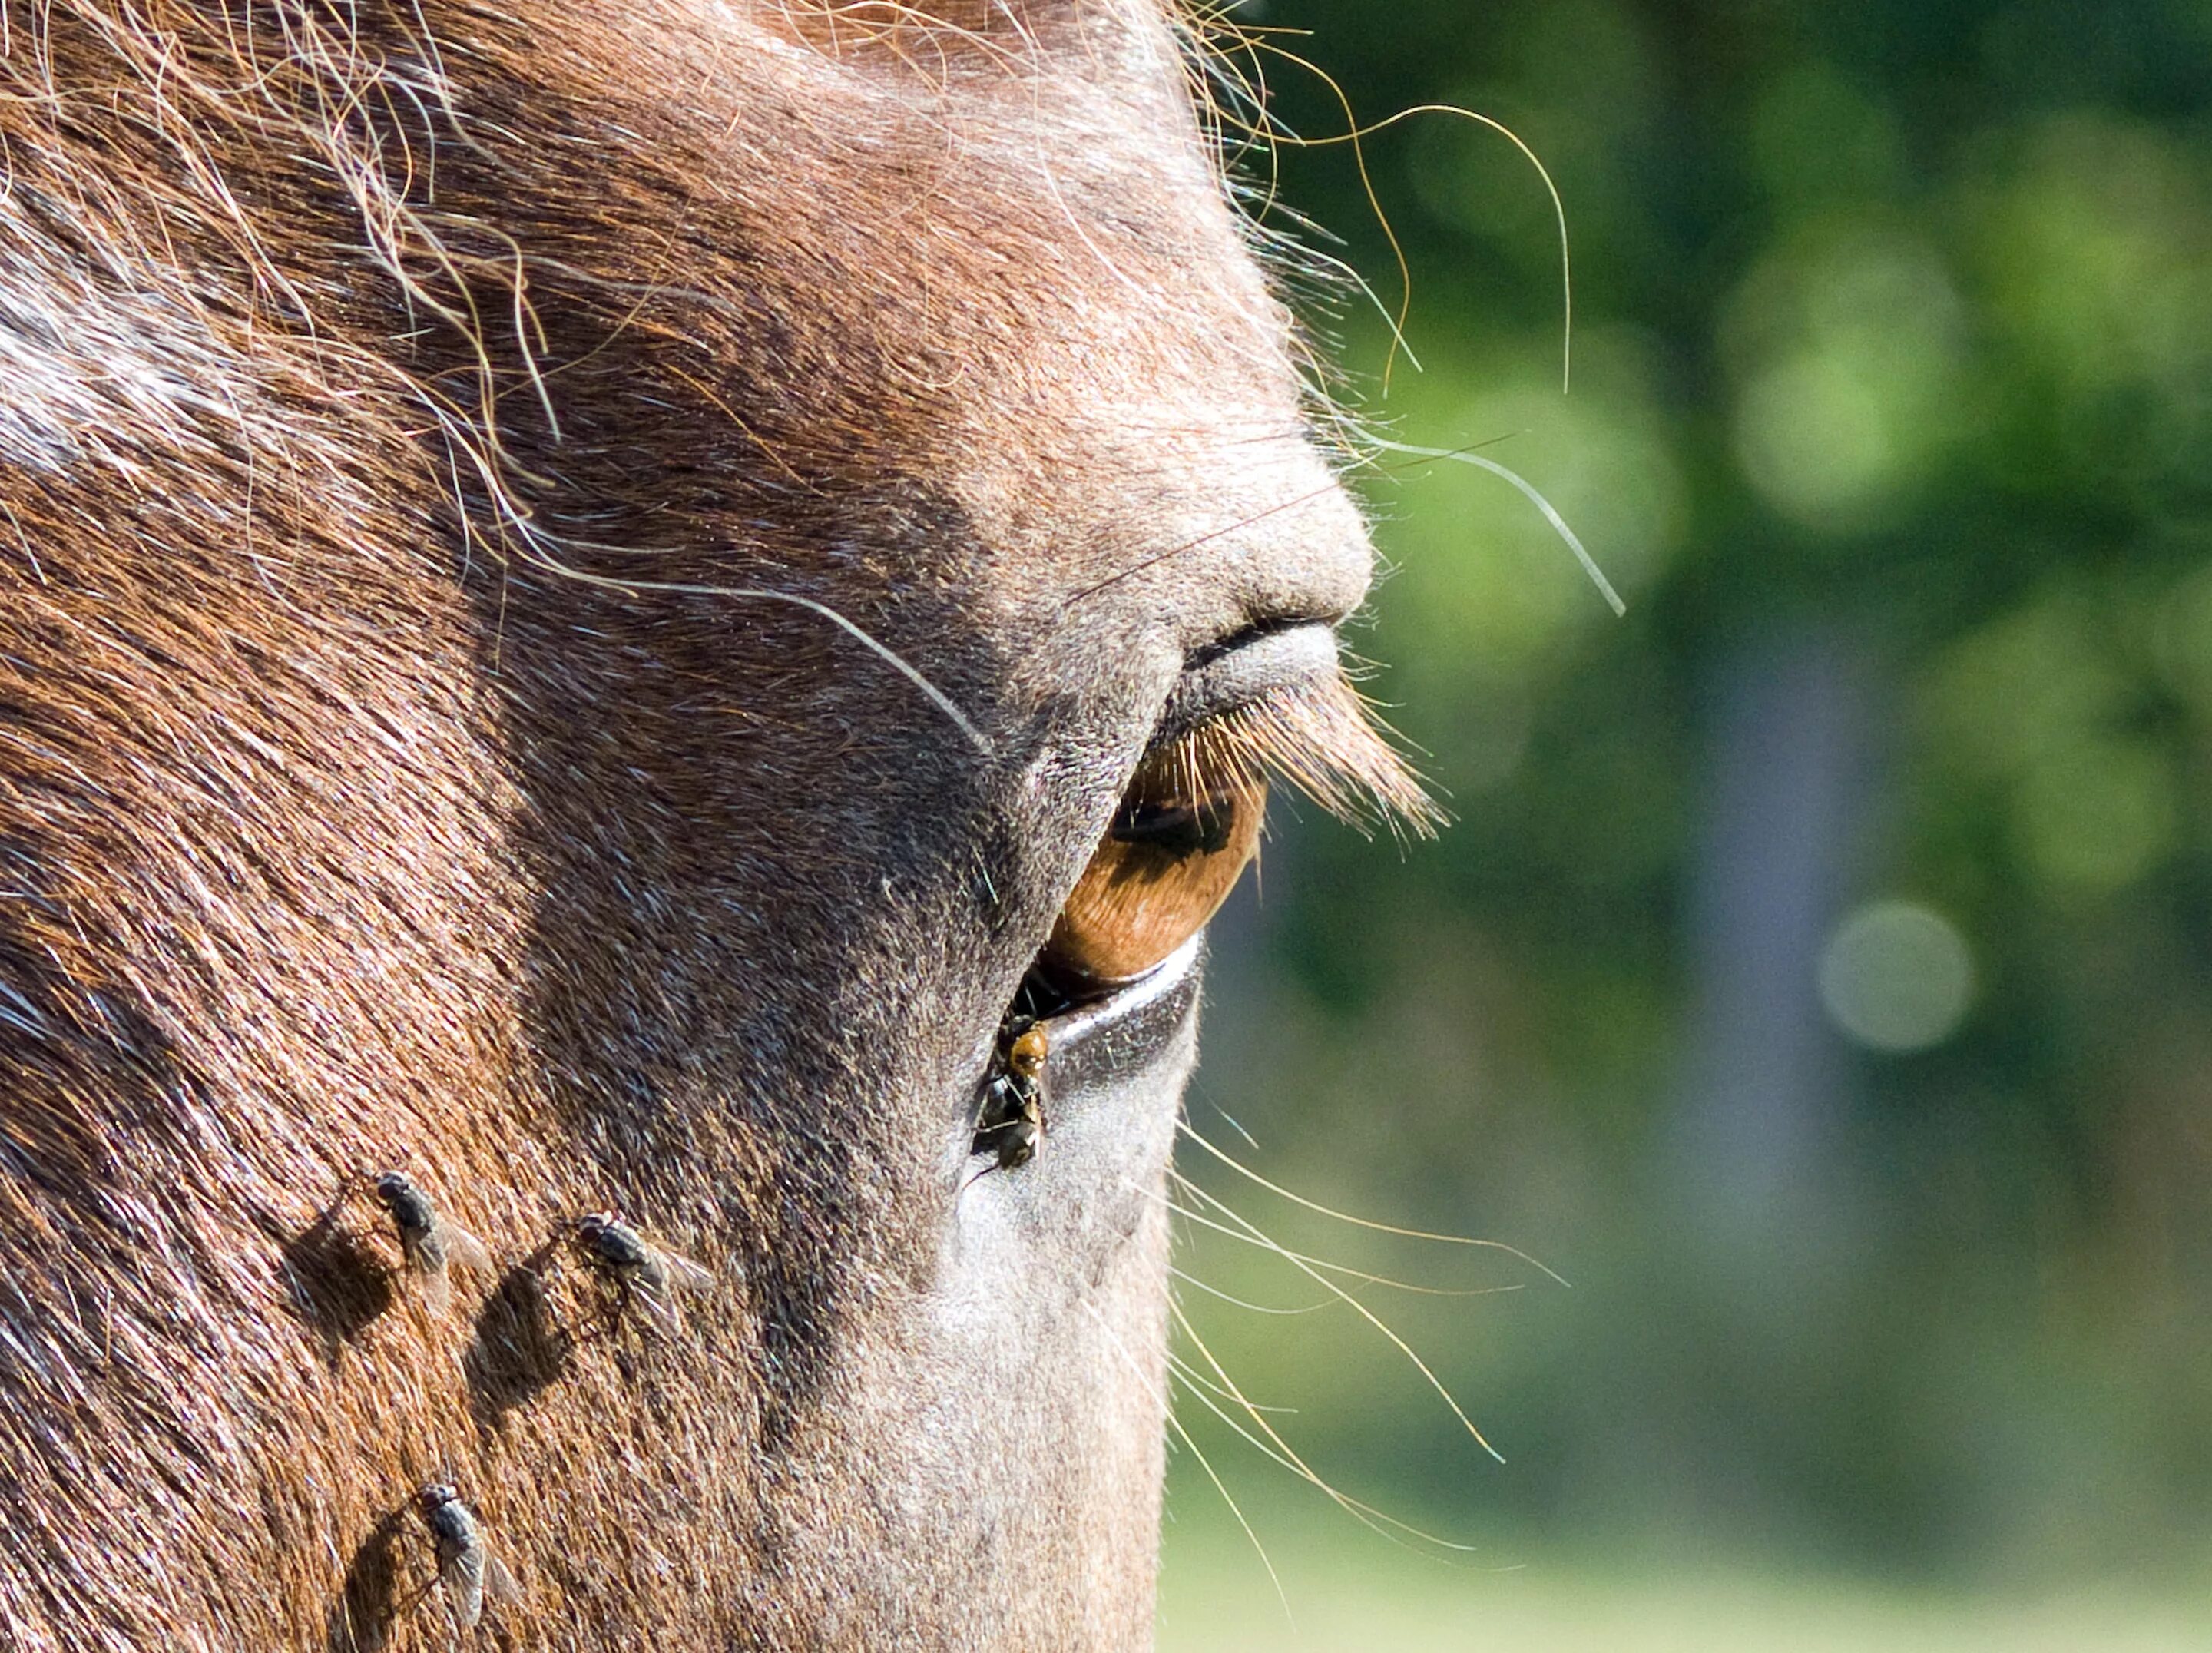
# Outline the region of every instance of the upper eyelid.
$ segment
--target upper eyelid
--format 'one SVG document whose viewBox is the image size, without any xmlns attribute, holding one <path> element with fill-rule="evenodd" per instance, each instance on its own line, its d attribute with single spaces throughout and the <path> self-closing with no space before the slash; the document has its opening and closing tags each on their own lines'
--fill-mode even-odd
<svg viewBox="0 0 2212 1653">
<path fill-rule="evenodd" d="M 1274 692 L 1331 681 L 1340 674 L 1334 628 L 1316 620 L 1290 627 L 1237 635 L 1211 646 L 1193 657 L 1170 693 L 1147 751 L 1159 752 L 1220 719 Z"/>
<path fill-rule="evenodd" d="M 1194 790 L 1259 784 L 1270 775 L 1287 782 L 1330 812 L 1364 830 L 1380 823 L 1422 836 L 1433 832 L 1445 818 L 1341 667 L 1334 627 L 1310 621 L 1290 628 L 1232 638 L 1192 661 L 1172 692 L 1142 763 L 1176 764 Z"/>
</svg>

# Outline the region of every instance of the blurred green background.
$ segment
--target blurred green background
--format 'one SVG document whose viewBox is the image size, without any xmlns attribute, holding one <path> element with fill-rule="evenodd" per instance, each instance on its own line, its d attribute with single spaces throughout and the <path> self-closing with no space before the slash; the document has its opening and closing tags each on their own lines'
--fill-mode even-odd
<svg viewBox="0 0 2212 1653">
<path fill-rule="evenodd" d="M 1197 1455 L 1243 1509 L 1310 1647 L 2212 1648 L 2212 6 L 2204 0 L 1870 0 L 1839 8 L 1791 0 L 1265 0 L 1237 20 L 1329 70 L 1364 119 L 1450 100 L 1509 123 L 1558 178 L 1574 247 L 1573 389 L 1561 397 L 1558 238 L 1540 181 L 1506 142 L 1465 120 L 1421 115 L 1365 144 L 1370 178 L 1413 270 L 1410 367 L 1366 302 L 1315 301 L 1362 419 L 1406 442 L 1481 449 L 1545 490 L 1629 599 L 1616 620 L 1534 511 L 1506 484 L 1449 464 L 1371 471 L 1363 483 L 1392 572 L 1373 602 L 1372 684 L 1459 819 L 1443 840 L 1398 850 L 1280 805 L 1259 880 L 1223 917 L 1192 1124 L 1209 1142 L 1291 1189 L 1380 1219 L 1509 1242 L 1573 1282 L 1570 1290 L 1506 1254 L 1402 1240 L 1320 1218 L 1186 1145 L 1179 1384 L 1161 1620 L 1169 1649 L 1294 1646 L 1284 1607 Z M 1398 277 L 1347 150 L 1279 149 L 1282 192 L 1395 309 Z M 1443 1561 L 1389 1542 L 1231 1431 L 1236 1389 L 1322 1479 L 1392 1516 L 1479 1549 Z M 1398 1347 L 1239 1224 L 1334 1265 L 1485 1296 L 1425 1296 L 1322 1270 L 1419 1351 L 1506 1461 L 1488 1458 Z M 1309 138 L 1343 131 L 1345 114 L 1316 75 L 1263 50 L 1276 116 Z"/>
</svg>

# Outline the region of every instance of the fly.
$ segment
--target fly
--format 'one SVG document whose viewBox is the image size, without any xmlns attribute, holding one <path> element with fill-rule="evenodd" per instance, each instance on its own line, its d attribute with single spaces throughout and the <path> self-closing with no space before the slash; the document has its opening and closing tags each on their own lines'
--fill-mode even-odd
<svg viewBox="0 0 2212 1653">
<path fill-rule="evenodd" d="M 442 1313 L 451 1299 L 449 1269 L 453 1264 L 487 1273 L 492 1266 L 489 1251 L 475 1236 L 442 1215 L 420 1186 L 401 1171 L 392 1170 L 374 1176 L 372 1184 L 373 1194 L 392 1219 L 408 1270 L 421 1279 L 426 1299 L 433 1309 Z"/>
<path fill-rule="evenodd" d="M 599 1212 L 577 1219 L 571 1232 L 572 1243 L 587 1263 L 617 1290 L 617 1314 L 634 1302 L 654 1328 L 670 1338 L 681 1334 L 681 1322 L 670 1297 L 676 1291 L 704 1291 L 714 1286 L 714 1275 L 696 1262 L 647 1242 L 635 1228 L 617 1219 L 611 1212 Z"/>
<path fill-rule="evenodd" d="M 439 1584 L 444 1588 L 453 1620 L 460 1629 L 472 1628 L 479 1622 L 487 1599 L 504 1605 L 518 1605 L 523 1599 L 520 1586 L 503 1563 L 489 1551 L 478 1518 L 452 1485 L 432 1481 L 417 1494 L 416 1508 L 435 1541 Z"/>
<path fill-rule="evenodd" d="M 1012 1170 L 1031 1161 L 1041 1146 L 1046 1132 L 1044 1073 L 1049 1042 L 1044 1022 L 1018 1012 L 1008 1016 L 1000 1030 L 993 1072 L 988 1084 L 971 1152 L 994 1153 L 996 1162 L 976 1174 L 978 1177 L 993 1170 Z"/>
</svg>

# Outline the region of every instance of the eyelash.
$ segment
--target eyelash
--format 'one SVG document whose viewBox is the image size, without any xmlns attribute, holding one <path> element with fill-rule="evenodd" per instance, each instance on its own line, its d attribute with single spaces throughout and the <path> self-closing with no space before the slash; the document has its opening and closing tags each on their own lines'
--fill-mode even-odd
<svg viewBox="0 0 2212 1653">
<path fill-rule="evenodd" d="M 1332 815 L 1364 830 L 1381 823 L 1431 836 L 1445 820 L 1376 719 L 1368 703 L 1347 679 L 1339 676 L 1280 689 L 1219 715 L 1147 759 L 1146 766 L 1166 762 L 1180 767 L 1182 784 L 1193 794 L 1263 784 L 1269 776 L 1286 781 Z"/>
</svg>

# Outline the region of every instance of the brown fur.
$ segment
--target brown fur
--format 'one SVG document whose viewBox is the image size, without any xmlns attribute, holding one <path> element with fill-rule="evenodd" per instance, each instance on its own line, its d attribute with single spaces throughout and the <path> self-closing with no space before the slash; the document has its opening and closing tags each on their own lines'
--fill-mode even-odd
<svg viewBox="0 0 2212 1653">
<path fill-rule="evenodd" d="M 1243 626 L 1344 612 L 1366 580 L 1360 525 L 1307 443 L 1285 321 L 1244 250 L 1189 105 L 1171 20 L 1142 0 L 963 0 L 929 15 L 889 3 L 403 0 L 4 0 L 0 37 L 0 1645 L 27 1650 L 446 1646 L 428 1541 L 408 1505 L 424 1480 L 453 1480 L 529 1597 L 471 1635 L 516 1648 L 1109 1647 L 1147 1640 L 1163 1400 L 1162 1144 L 1010 1243 L 989 1187 L 954 1202 L 969 1097 L 998 1017 L 1107 817 L 1186 654 Z M 551 1243 L 562 1220 L 611 1206 L 718 1274 L 673 1341 L 617 1322 Z M 354 1174 L 404 1168 L 499 1261 L 431 1313 Z M 917 666 L 982 732 L 987 757 L 910 684 L 813 612 L 698 587 L 773 587 L 827 603 Z M 1207 544 L 1075 601 L 1118 570 L 1201 537 Z"/>
</svg>

